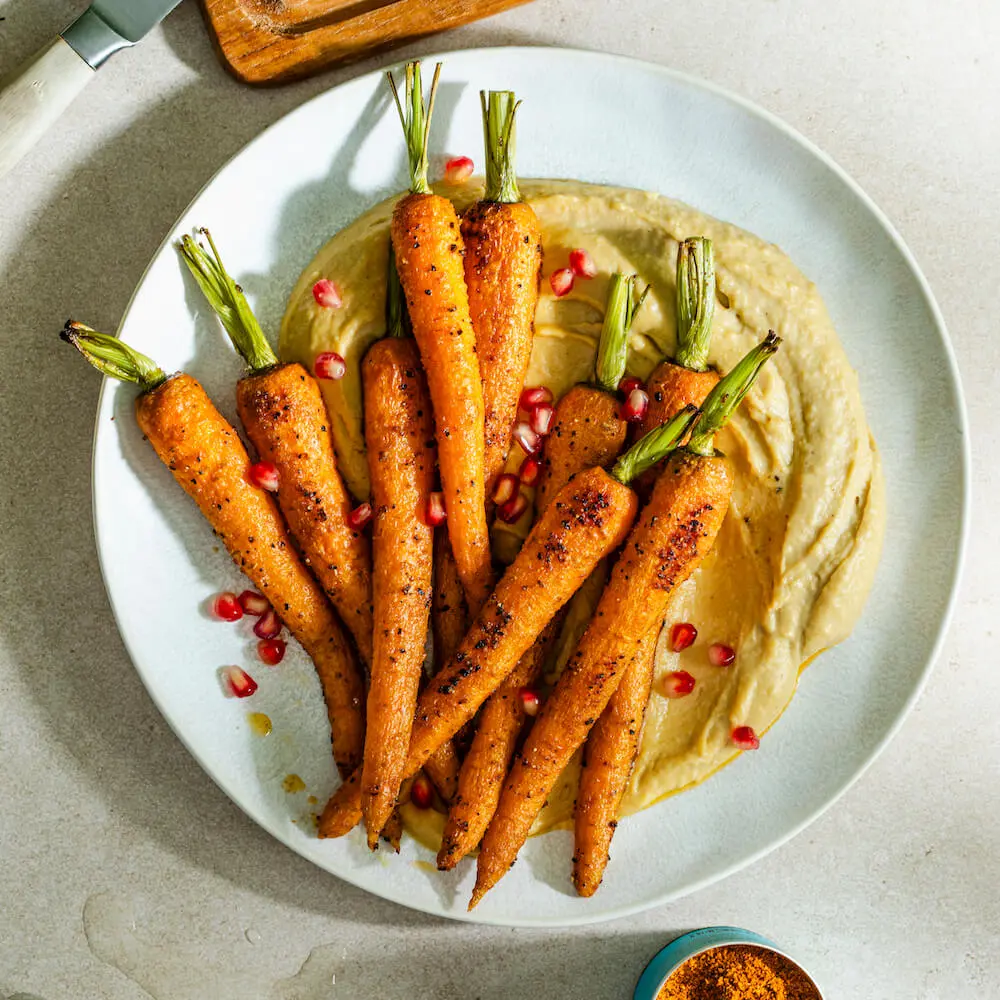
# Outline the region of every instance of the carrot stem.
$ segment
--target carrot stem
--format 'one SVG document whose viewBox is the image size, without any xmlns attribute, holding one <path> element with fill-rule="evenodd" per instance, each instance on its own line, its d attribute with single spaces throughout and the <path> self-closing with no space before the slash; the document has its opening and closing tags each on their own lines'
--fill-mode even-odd
<svg viewBox="0 0 1000 1000">
<path fill-rule="evenodd" d="M 486 163 L 486 180 L 484 200 L 499 203 L 515 203 L 521 200 L 516 174 L 515 163 L 516 138 L 515 117 L 520 104 L 512 91 L 480 91 L 482 109 Z"/>
<path fill-rule="evenodd" d="M 713 246 L 709 239 L 701 236 L 682 240 L 678 248 L 676 271 L 677 303 L 677 346 L 675 360 L 678 365 L 697 372 L 706 371 L 715 305 L 716 288 Z"/>
<path fill-rule="evenodd" d="M 213 310 L 217 314 L 233 344 L 252 372 L 257 372 L 278 365 L 278 357 L 270 345 L 250 307 L 242 288 L 226 270 L 210 232 L 204 228 L 198 231 L 208 240 L 209 249 L 188 235 L 184 235 L 178 245 L 178 250 Z"/>
<path fill-rule="evenodd" d="M 596 385 L 607 392 L 614 393 L 626 371 L 629 333 L 635 316 L 650 290 L 648 284 L 641 294 L 636 293 L 637 278 L 635 274 L 627 276 L 618 271 L 611 275 L 607 305 L 599 341 L 595 369 Z"/>
<path fill-rule="evenodd" d="M 436 65 L 426 106 L 423 98 L 420 61 L 413 61 L 406 64 L 404 101 L 400 99 L 396 83 L 391 72 L 386 73 L 404 132 L 409 164 L 410 190 L 415 194 L 427 194 L 432 192 L 427 179 L 428 165 L 429 131 L 441 69 L 441 62 Z"/>
<path fill-rule="evenodd" d="M 734 367 L 711 391 L 701 407 L 702 415 L 686 448 L 696 455 L 710 457 L 715 455 L 714 436 L 727 422 L 753 384 L 761 368 L 778 349 L 781 341 L 771 330 L 762 342 L 745 355 Z"/>
<path fill-rule="evenodd" d="M 620 457 L 610 471 L 611 476 L 626 485 L 646 470 L 653 467 L 678 446 L 699 412 L 695 406 L 689 405 L 681 410 L 668 422 L 650 431 L 636 442 L 627 452 Z"/>
<path fill-rule="evenodd" d="M 388 256 L 387 279 L 386 315 L 386 329 L 389 337 L 404 338 L 410 334 L 408 313 L 406 309 L 405 300 L 397 268 L 394 248 L 390 239 Z"/>
<path fill-rule="evenodd" d="M 60 335 L 62 339 L 76 348 L 92 366 L 106 376 L 122 381 L 134 383 L 145 391 L 150 391 L 166 381 L 167 376 L 150 358 L 131 348 L 115 337 L 100 333 L 79 322 L 68 320 Z"/>
</svg>

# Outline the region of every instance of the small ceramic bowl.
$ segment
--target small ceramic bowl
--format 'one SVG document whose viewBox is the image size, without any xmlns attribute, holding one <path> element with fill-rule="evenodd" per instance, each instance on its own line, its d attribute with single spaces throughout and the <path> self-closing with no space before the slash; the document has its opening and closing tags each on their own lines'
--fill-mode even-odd
<svg viewBox="0 0 1000 1000">
<path fill-rule="evenodd" d="M 634 991 L 633 1000 L 655 1000 L 667 980 L 679 967 L 694 956 L 717 947 L 731 945 L 744 945 L 762 948 L 779 955 L 798 968 L 814 987 L 816 991 L 816 1000 L 822 1000 L 823 994 L 813 978 L 795 959 L 769 939 L 743 928 L 720 926 L 703 928 L 677 938 L 656 954 L 644 970 Z"/>
</svg>

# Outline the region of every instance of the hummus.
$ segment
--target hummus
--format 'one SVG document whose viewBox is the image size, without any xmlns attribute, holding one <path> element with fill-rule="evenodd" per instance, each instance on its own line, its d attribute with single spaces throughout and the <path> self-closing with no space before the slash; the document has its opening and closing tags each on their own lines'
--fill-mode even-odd
<svg viewBox="0 0 1000 1000">
<path fill-rule="evenodd" d="M 629 814 L 705 779 L 736 756 L 729 734 L 735 726 L 750 725 L 761 735 L 773 724 L 792 698 L 801 669 L 823 650 L 847 638 L 862 610 L 880 554 L 884 523 L 884 497 L 879 458 L 866 421 L 857 382 L 816 288 L 775 245 L 658 194 L 563 181 L 522 181 L 521 194 L 533 205 L 542 225 L 545 263 L 528 384 L 549 386 L 557 397 L 591 376 L 610 272 L 636 272 L 652 289 L 633 326 L 628 371 L 645 378 L 662 358 L 673 354 L 675 335 L 675 260 L 678 240 L 701 234 L 714 242 L 718 289 L 710 362 L 724 373 L 772 328 L 783 338 L 783 345 L 716 444 L 734 462 L 736 485 L 732 505 L 712 555 L 676 595 L 667 623 L 689 621 L 699 629 L 697 642 L 679 655 L 668 650 L 669 627 L 662 632 L 655 661 L 657 681 L 671 670 L 687 670 L 697 679 L 693 693 L 683 699 L 666 699 L 654 680 L 640 753 L 622 809 Z M 388 226 L 394 200 L 376 206 L 334 237 L 317 255 L 292 293 L 281 331 L 281 357 L 310 365 L 319 351 L 335 350 L 347 359 L 347 374 L 340 382 L 322 382 L 343 473 L 354 495 L 367 497 L 368 482 L 363 439 L 359 363 L 369 344 L 383 334 Z M 569 296 L 554 298 L 546 278 L 576 246 L 588 249 L 600 272 L 593 280 L 578 280 Z M 564 774 L 535 827 L 538 832 L 570 821 L 576 785 L 575 765 Z M 320 277 L 331 277 L 340 287 L 344 306 L 334 310 L 317 307 L 310 290 Z M 584 587 L 574 600 L 569 628 L 579 635 L 600 588 Z M 512 530 L 498 524 L 497 551 L 508 559 L 528 527 L 527 518 Z M 710 665 L 706 650 L 717 641 L 734 647 L 737 661 L 727 669 Z M 460 209 L 480 195 L 481 187 L 471 183 L 453 196 Z"/>
</svg>

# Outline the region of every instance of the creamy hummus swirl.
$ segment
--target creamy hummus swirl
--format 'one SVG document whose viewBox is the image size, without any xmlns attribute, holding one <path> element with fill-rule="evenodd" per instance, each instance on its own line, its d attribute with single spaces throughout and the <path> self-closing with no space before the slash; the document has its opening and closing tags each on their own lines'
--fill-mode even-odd
<svg viewBox="0 0 1000 1000">
<path fill-rule="evenodd" d="M 657 649 L 656 679 L 673 670 L 687 670 L 697 679 L 693 693 L 683 699 L 666 699 L 654 681 L 640 753 L 622 809 L 628 814 L 705 779 L 736 756 L 729 736 L 734 726 L 750 725 L 761 735 L 775 722 L 794 695 L 800 670 L 821 651 L 847 638 L 862 610 L 880 554 L 884 524 L 884 494 L 878 454 L 868 428 L 855 373 L 848 362 L 817 289 L 780 249 L 745 231 L 658 194 L 565 181 L 522 181 L 522 196 L 533 205 L 542 226 L 545 263 L 528 384 L 547 384 L 557 396 L 591 375 L 610 273 L 635 271 L 652 289 L 633 326 L 628 371 L 643 377 L 675 349 L 675 258 L 679 240 L 704 235 L 714 242 L 718 290 L 710 363 L 724 373 L 772 328 L 784 344 L 716 444 L 734 463 L 736 486 L 731 507 L 712 555 L 677 594 Z M 281 357 L 310 365 L 318 352 L 334 349 L 349 362 L 344 380 L 322 383 L 344 476 L 356 497 L 368 496 L 359 364 L 369 344 L 383 334 L 388 226 L 393 200 L 370 209 L 320 250 L 291 295 L 281 332 Z M 597 278 L 577 281 L 571 294 L 556 299 L 546 280 L 576 246 L 588 249 L 598 266 Z M 563 775 L 537 825 L 536 832 L 570 821 L 576 783 L 575 764 Z M 593 585 L 577 594 L 562 655 L 585 624 L 598 589 Z M 322 309 L 312 300 L 311 287 L 322 276 L 337 281 L 344 302 L 340 310 Z M 669 651 L 669 625 L 684 620 L 699 629 L 697 643 L 679 654 Z M 710 665 L 707 650 L 716 641 L 732 646 L 738 655 L 730 668 Z M 497 552 L 508 559 L 527 523 L 512 530 L 498 524 Z M 471 183 L 460 190 L 442 189 L 462 208 L 482 192 Z"/>
</svg>

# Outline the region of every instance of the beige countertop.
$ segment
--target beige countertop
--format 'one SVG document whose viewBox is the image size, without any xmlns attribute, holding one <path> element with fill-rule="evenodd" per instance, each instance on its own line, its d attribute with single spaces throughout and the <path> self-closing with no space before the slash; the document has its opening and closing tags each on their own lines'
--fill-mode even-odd
<svg viewBox="0 0 1000 1000">
<path fill-rule="evenodd" d="M 91 530 L 90 447 L 98 381 L 80 377 L 77 359 L 56 348 L 55 335 L 70 311 L 113 330 L 150 255 L 183 207 L 219 166 L 262 128 L 312 95 L 374 62 L 284 89 L 252 92 L 232 81 L 217 64 L 195 4 L 188 0 L 142 46 L 112 59 L 63 121 L 0 187 L 0 998 L 310 999 L 319 998 L 627 998 L 644 961 L 678 931 L 716 922 L 749 926 L 783 943 L 818 973 L 836 1000 L 987 998 L 1000 992 L 1000 673 L 992 646 L 998 603 L 1000 532 L 991 510 L 1000 459 L 995 413 L 1000 391 L 1000 345 L 988 303 L 1000 283 L 999 188 L 1000 7 L 992 0 L 842 0 L 707 0 L 695 6 L 656 0 L 587 4 L 543 0 L 417 46 L 414 51 L 496 44 L 556 44 L 613 51 L 669 65 L 735 90 L 783 117 L 833 156 L 885 209 L 921 262 L 947 318 L 965 381 L 975 456 L 972 544 L 953 626 L 929 686 L 898 737 L 854 789 L 807 831 L 751 868 L 673 905 L 610 924 L 567 931 L 507 930 L 446 923 L 371 897 L 310 866 L 257 828 L 217 789 L 175 738 L 148 698 L 119 640 L 101 583 Z M 12 67 L 67 23 L 82 5 L 61 0 L 0 0 L 0 71 Z"/>
</svg>

